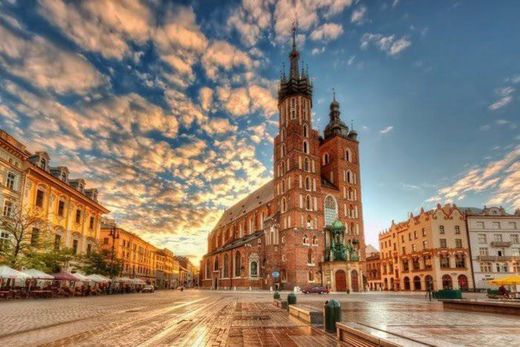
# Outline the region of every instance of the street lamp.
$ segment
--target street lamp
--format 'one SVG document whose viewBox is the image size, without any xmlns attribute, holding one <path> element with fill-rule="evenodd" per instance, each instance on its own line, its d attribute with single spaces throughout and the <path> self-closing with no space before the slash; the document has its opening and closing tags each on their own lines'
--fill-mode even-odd
<svg viewBox="0 0 520 347">
<path fill-rule="evenodd" d="M 120 238 L 119 237 L 119 233 L 117 229 L 115 222 L 110 229 L 109 235 L 112 239 L 112 244 L 111 265 L 111 269 L 110 273 L 112 282 L 111 281 L 110 290 L 112 294 L 113 285 L 113 281 L 115 273 L 115 240 Z"/>
</svg>

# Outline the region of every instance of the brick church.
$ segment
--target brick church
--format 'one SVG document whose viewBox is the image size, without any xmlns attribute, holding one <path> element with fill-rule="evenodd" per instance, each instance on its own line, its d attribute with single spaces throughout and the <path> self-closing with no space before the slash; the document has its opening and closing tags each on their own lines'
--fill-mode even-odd
<svg viewBox="0 0 520 347">
<path fill-rule="evenodd" d="M 270 181 L 225 211 L 208 237 L 208 252 L 201 261 L 200 282 L 202 287 L 217 289 L 249 288 L 256 289 L 282 289 L 291 290 L 295 287 L 326 286 L 333 291 L 364 291 L 363 269 L 365 256 L 358 141 L 357 133 L 341 120 L 339 103 L 334 99 L 330 105 L 329 122 L 321 136 L 318 130 L 312 129 L 312 82 L 306 71 L 299 69 L 299 53 L 296 48 L 294 29 L 290 57 L 290 70 L 287 77 L 285 71 L 281 77 L 278 96 L 279 131 L 274 140 L 274 178 Z"/>
</svg>

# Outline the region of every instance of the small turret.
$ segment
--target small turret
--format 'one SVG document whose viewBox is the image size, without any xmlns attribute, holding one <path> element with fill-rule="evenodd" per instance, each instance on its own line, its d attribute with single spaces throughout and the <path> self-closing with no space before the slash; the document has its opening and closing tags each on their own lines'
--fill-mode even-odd
<svg viewBox="0 0 520 347">
<path fill-rule="evenodd" d="M 329 122 L 325 128 L 324 135 L 325 139 L 338 135 L 347 138 L 349 134 L 349 130 L 346 124 L 341 120 L 340 115 L 340 106 L 339 102 L 335 99 L 335 92 L 333 89 L 333 100 L 330 105 Z"/>
</svg>

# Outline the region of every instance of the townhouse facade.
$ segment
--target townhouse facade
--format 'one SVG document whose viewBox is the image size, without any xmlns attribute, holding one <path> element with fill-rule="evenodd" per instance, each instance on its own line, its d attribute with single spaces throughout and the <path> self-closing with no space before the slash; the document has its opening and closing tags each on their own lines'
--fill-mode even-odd
<svg viewBox="0 0 520 347">
<path fill-rule="evenodd" d="M 466 214 L 467 227 L 471 256 L 471 262 L 473 278 L 476 288 L 480 288 L 484 289 L 493 287 L 488 281 L 513 274 L 520 274 L 520 209 L 518 209 L 512 214 L 507 213 L 503 207 L 484 207 L 483 209 L 471 208 L 465 210 Z"/>
<path fill-rule="evenodd" d="M 24 145 L 13 137 L 4 131 L 0 129 L 0 206 L 2 215 L 6 217 L 11 215 L 21 208 L 22 192 L 24 184 L 24 162 L 29 158 L 30 154 Z M 0 228 L 0 247 L 4 247 L 4 243 L 9 241 L 10 235 L 8 232 Z"/>
<path fill-rule="evenodd" d="M 421 210 L 417 216 L 410 215 L 408 220 L 398 223 L 392 222 L 391 227 L 379 235 L 381 259 L 381 275 L 384 290 L 410 290 L 417 291 L 447 289 L 461 289 L 466 290 L 474 287 L 471 271 L 469 246 L 464 213 L 456 205 L 448 204 L 442 207 L 439 203 L 436 208 L 428 211 Z"/>
</svg>

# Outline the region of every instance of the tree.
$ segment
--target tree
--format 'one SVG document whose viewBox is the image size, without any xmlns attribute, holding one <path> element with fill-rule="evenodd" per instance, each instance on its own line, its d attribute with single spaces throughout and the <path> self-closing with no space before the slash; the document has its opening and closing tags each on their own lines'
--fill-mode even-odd
<svg viewBox="0 0 520 347">
<path fill-rule="evenodd" d="M 99 252 L 96 251 L 82 257 L 82 270 L 87 274 L 99 274 L 110 277 L 114 277 L 120 273 L 121 273 L 123 267 L 121 261 L 114 258 L 114 261 L 112 261 L 112 252 L 104 250 Z"/>
<path fill-rule="evenodd" d="M 34 268 L 47 273 L 55 273 L 59 272 L 68 264 L 72 261 L 76 260 L 77 258 L 71 249 L 59 249 L 52 247 L 45 247 L 47 248 L 31 249 L 20 262 L 29 268 Z"/>
<path fill-rule="evenodd" d="M 0 229 L 8 235 L 8 239 L 1 242 L 0 247 L 0 260 L 14 268 L 18 268 L 23 264 L 23 260 L 25 256 L 41 247 L 41 246 L 50 242 L 50 234 L 48 224 L 39 218 L 37 214 L 29 210 L 21 208 L 20 206 L 16 206 L 6 215 L 0 216 Z"/>
</svg>

